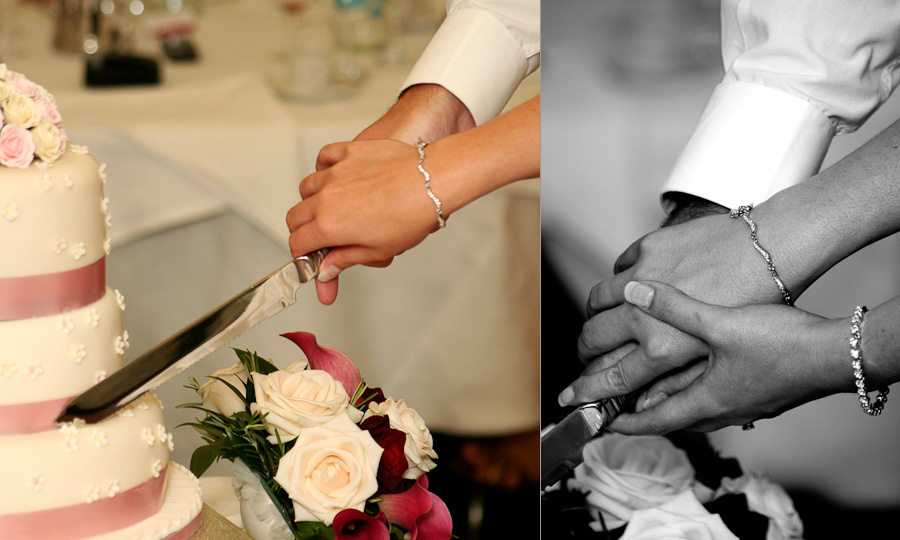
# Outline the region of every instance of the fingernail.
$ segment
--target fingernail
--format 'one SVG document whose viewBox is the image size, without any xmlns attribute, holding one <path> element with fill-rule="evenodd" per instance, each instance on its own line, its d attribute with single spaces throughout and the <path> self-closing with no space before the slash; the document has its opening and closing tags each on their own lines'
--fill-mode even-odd
<svg viewBox="0 0 900 540">
<path fill-rule="evenodd" d="M 652 396 L 645 399 L 642 405 L 642 411 L 652 407 L 656 405 L 662 401 L 668 396 L 664 393 L 659 392 Z"/>
<path fill-rule="evenodd" d="M 336 278 L 340 273 L 342 269 L 332 265 L 330 265 L 320 270 L 317 280 L 324 283 L 330 281 Z"/>
<path fill-rule="evenodd" d="M 574 398 L 574 391 L 571 387 L 567 387 L 560 393 L 558 398 L 558 402 L 560 406 L 567 406 Z"/>
<path fill-rule="evenodd" d="M 625 299 L 629 302 L 637 306 L 645 308 L 649 308 L 655 292 L 652 287 L 633 281 L 631 281 L 626 284 L 624 291 Z"/>
</svg>

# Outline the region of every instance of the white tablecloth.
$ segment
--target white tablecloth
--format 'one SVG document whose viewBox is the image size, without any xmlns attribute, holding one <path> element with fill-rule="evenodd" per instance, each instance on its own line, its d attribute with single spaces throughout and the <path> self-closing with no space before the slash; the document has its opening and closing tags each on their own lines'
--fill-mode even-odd
<svg viewBox="0 0 900 540">
<path fill-rule="evenodd" d="M 163 84 L 149 87 L 90 89 L 83 87 L 83 61 L 79 56 L 51 51 L 52 20 L 34 6 L 19 9 L 17 17 L 24 39 L 20 54 L 7 63 L 49 89 L 56 96 L 71 141 L 84 144 L 108 167 L 113 250 L 108 262 L 108 282 L 126 295 L 125 325 L 131 335 L 130 360 L 289 260 L 285 213 L 299 199 L 297 184 L 314 169 L 315 156 L 323 144 L 351 138 L 390 107 L 409 66 L 384 67 L 370 74 L 357 94 L 343 100 L 313 104 L 281 102 L 269 88 L 266 78 L 274 55 L 285 45 L 286 29 L 270 2 L 243 0 L 211 4 L 200 20 L 197 42 L 202 60 L 195 64 L 163 64 Z M 455 214 L 448 227 L 383 270 L 359 268 L 341 274 L 341 294 L 334 306 L 319 306 L 312 286 L 301 289 L 296 306 L 233 341 L 232 346 L 253 349 L 283 366 L 302 354 L 278 333 L 302 330 L 316 333 L 321 343 L 341 349 L 356 361 L 367 381 L 416 408 L 433 430 L 468 435 L 496 435 L 538 427 L 538 306 L 539 189 L 535 180 L 502 189 Z M 182 386 L 190 375 L 204 381 L 206 374 L 236 361 L 231 350 L 221 350 L 159 389 L 170 429 L 195 417 L 193 412 L 174 407 L 197 399 Z M 186 464 L 200 440 L 189 428 L 177 428 L 175 460 Z M 537 74 L 525 82 L 511 102 L 520 103 L 540 91 Z M 420 48 L 429 37 L 424 34 L 408 38 Z"/>
</svg>

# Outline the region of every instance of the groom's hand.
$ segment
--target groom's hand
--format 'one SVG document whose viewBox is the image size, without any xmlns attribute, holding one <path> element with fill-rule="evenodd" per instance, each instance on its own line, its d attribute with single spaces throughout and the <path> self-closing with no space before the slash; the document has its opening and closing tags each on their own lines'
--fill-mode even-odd
<svg viewBox="0 0 900 540">
<path fill-rule="evenodd" d="M 731 219 L 726 208 L 683 195 L 678 201 L 663 227 L 644 236 L 629 247 L 616 261 L 615 274 L 592 287 L 587 307 L 588 317 L 578 343 L 578 356 L 589 368 L 560 398 L 560 404 L 576 404 L 633 392 L 664 375 L 672 374 L 683 388 L 702 371 L 689 367 L 706 357 L 707 347 L 700 340 L 649 316 L 624 301 L 624 287 L 629 281 L 652 280 L 668 283 L 707 303 L 730 306 L 779 301 L 780 297 L 765 268 L 765 264 L 753 248 L 748 236 L 749 231 L 744 221 Z"/>
</svg>

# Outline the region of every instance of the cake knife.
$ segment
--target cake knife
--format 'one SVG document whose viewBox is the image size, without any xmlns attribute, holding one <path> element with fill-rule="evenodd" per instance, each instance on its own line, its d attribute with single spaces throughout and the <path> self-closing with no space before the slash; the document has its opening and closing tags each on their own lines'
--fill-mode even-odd
<svg viewBox="0 0 900 540">
<path fill-rule="evenodd" d="M 297 290 L 305 283 L 316 277 L 328 249 L 321 249 L 295 259 L 175 334 L 72 400 L 57 417 L 56 422 L 69 422 L 80 419 L 88 423 L 95 423 L 107 417 L 144 394 L 156 388 L 202 358 L 210 354 L 245 331 L 295 303 Z"/>
<path fill-rule="evenodd" d="M 583 448 L 591 440 L 601 435 L 618 415 L 633 406 L 635 399 L 634 394 L 600 400 L 594 403 L 581 405 L 541 436 L 541 490 L 555 483 L 583 461 Z"/>
</svg>

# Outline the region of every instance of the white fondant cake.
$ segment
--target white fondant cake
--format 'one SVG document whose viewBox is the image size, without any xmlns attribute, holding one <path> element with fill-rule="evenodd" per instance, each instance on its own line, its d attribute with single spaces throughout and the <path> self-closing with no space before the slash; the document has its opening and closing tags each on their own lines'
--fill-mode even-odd
<svg viewBox="0 0 900 540">
<path fill-rule="evenodd" d="M 161 405 L 155 395 L 144 396 L 115 415 L 97 424 L 54 424 L 56 416 L 68 401 L 122 367 L 129 337 L 122 324 L 124 297 L 105 283 L 105 261 L 110 249 L 106 231 L 112 224 L 103 188 L 106 178 L 105 168 L 83 147 L 68 144 L 53 98 L 42 88 L 0 64 L 0 260 L 0 521 L 0 540 L 169 539 L 187 540 L 198 528 L 201 505 L 199 483 L 186 469 L 169 461 L 173 438 L 166 429 Z"/>
</svg>

